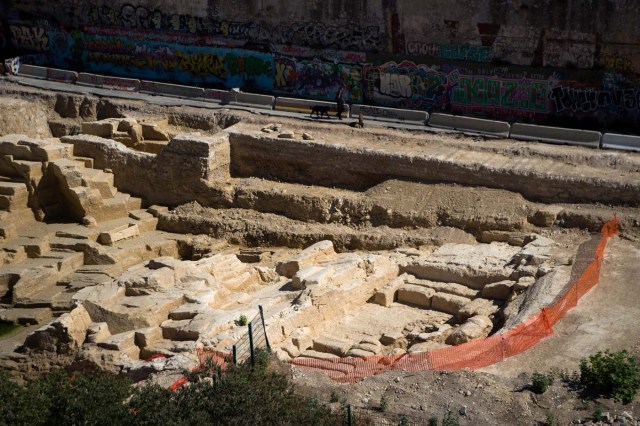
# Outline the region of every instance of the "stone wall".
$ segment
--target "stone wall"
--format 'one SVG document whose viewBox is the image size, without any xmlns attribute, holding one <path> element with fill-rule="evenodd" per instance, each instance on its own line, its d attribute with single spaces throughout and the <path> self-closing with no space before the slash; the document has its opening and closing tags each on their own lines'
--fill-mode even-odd
<svg viewBox="0 0 640 426">
<path fill-rule="evenodd" d="M 0 14 L 0 48 L 16 47 L 21 54 L 43 54 L 53 66 L 110 74 L 219 87 L 237 87 L 283 95 L 332 100 L 340 87 L 347 89 L 347 100 L 351 102 L 494 117 L 510 121 L 524 121 L 585 127 L 632 128 L 640 122 L 640 93 L 637 82 L 640 59 L 638 52 L 640 4 L 626 0 L 561 2 L 549 0 L 458 0 L 306 1 L 262 0 L 173 2 L 168 0 L 104 0 L 45 2 L 34 0 L 13 0 Z"/>
</svg>

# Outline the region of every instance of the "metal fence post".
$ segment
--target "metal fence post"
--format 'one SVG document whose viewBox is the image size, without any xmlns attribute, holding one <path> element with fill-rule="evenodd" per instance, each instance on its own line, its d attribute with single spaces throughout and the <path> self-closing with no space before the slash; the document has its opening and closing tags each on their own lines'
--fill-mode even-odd
<svg viewBox="0 0 640 426">
<path fill-rule="evenodd" d="M 263 331 L 266 343 L 267 349 L 270 353 L 271 351 L 271 347 L 268 338 L 267 334 L 266 329 L 264 318 L 263 309 L 261 305 L 259 305 L 259 311 L 261 319 Z"/>
<path fill-rule="evenodd" d="M 251 321 L 248 325 L 249 339 L 250 347 L 251 365 L 254 366 L 255 364 L 254 344 L 253 341 L 253 333 L 252 324 Z"/>
<path fill-rule="evenodd" d="M 352 419 L 351 410 L 351 406 L 349 403 L 347 406 L 347 426 L 352 426 Z"/>
<path fill-rule="evenodd" d="M 236 345 L 233 345 L 232 350 L 233 361 L 234 365 L 237 364 L 237 352 Z"/>
</svg>

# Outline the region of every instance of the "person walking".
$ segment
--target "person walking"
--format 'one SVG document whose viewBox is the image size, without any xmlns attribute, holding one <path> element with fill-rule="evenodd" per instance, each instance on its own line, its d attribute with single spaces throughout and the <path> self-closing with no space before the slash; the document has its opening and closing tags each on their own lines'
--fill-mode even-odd
<svg viewBox="0 0 640 426">
<path fill-rule="evenodd" d="M 337 118 L 341 120 L 342 120 L 342 114 L 345 110 L 345 101 L 343 95 L 343 88 L 340 88 L 336 96 L 337 110 Z"/>
</svg>

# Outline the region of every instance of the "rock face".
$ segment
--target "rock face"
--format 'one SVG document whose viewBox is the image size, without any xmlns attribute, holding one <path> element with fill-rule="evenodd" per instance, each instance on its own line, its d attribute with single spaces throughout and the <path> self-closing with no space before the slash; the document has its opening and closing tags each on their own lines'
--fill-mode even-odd
<svg viewBox="0 0 640 426">
<path fill-rule="evenodd" d="M 330 258 L 336 255 L 332 241 L 321 241 L 312 245 L 293 257 L 284 261 L 280 262 L 276 265 L 276 270 L 278 274 L 291 278 L 299 271 L 303 268 L 310 265 Z"/>
<path fill-rule="evenodd" d="M 436 250 L 428 257 L 422 257 L 412 261 L 402 268 L 402 272 L 408 272 L 419 278 L 435 281 L 457 283 L 465 285 L 471 288 L 480 290 L 487 284 L 509 278 L 513 272 L 512 268 L 507 266 L 515 254 L 519 252 L 519 247 L 514 247 L 504 243 L 493 243 L 488 245 L 476 246 L 461 244 L 446 244 Z"/>
<path fill-rule="evenodd" d="M 28 336 L 24 344 L 23 348 L 39 351 L 44 351 L 62 354 L 69 354 L 73 351 L 81 347 L 84 342 L 87 331 L 92 322 L 88 312 L 82 305 L 69 312 L 64 314 L 59 318 L 51 323 L 40 328 Z"/>
</svg>

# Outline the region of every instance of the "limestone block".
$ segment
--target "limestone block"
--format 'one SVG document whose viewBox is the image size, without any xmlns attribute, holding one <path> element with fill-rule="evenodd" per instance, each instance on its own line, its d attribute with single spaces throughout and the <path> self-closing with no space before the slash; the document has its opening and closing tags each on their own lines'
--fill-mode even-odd
<svg viewBox="0 0 640 426">
<path fill-rule="evenodd" d="M 53 352 L 60 354 L 68 354 L 81 347 L 85 339 L 87 330 L 91 323 L 91 319 L 87 310 L 81 305 L 71 311 L 62 315 L 56 320 L 38 329 L 29 335 L 25 340 L 24 347 L 35 350 Z"/>
<path fill-rule="evenodd" d="M 126 352 L 135 347 L 135 331 L 128 331 L 121 333 L 115 334 L 106 339 L 97 345 L 105 349 Z"/>
<path fill-rule="evenodd" d="M 51 318 L 52 312 L 50 308 L 46 307 L 44 308 L 18 308 L 0 309 L 0 322 L 5 322 L 23 325 L 39 325 L 43 324 Z"/>
<path fill-rule="evenodd" d="M 410 273 L 422 279 L 434 281 L 458 283 L 479 290 L 489 283 L 509 278 L 513 271 L 511 267 L 507 266 L 520 248 L 503 243 L 494 243 L 486 245 L 445 244 L 434 251 L 430 256 L 413 259 L 406 265 L 402 266 L 401 271 Z"/>
<path fill-rule="evenodd" d="M 447 346 L 441 342 L 433 341 L 427 341 L 425 342 L 417 343 L 411 346 L 408 350 L 409 353 L 427 352 Z"/>
<path fill-rule="evenodd" d="M 398 332 L 385 332 L 380 339 L 380 343 L 386 346 L 394 345 L 395 344 L 399 341 L 403 339 L 404 339 L 404 335 L 402 333 Z"/>
<path fill-rule="evenodd" d="M 82 134 L 92 135 L 105 138 L 110 139 L 115 132 L 117 131 L 118 127 L 118 122 L 114 121 L 97 121 L 93 122 L 82 122 Z"/>
<path fill-rule="evenodd" d="M 256 266 L 255 269 L 258 273 L 261 281 L 265 283 L 270 283 L 278 281 L 279 276 L 275 269 L 273 268 L 262 266 Z"/>
<path fill-rule="evenodd" d="M 13 285 L 12 298 L 13 303 L 27 301 L 31 295 L 48 287 L 53 286 L 60 277 L 60 273 L 58 270 L 57 266 L 50 265 L 31 269 L 26 269 L 20 273 L 17 282 Z"/>
<path fill-rule="evenodd" d="M 306 327 L 301 327 L 303 328 L 298 328 L 291 333 L 291 339 L 293 344 L 301 351 L 303 351 L 313 346 L 313 340 L 311 336 L 311 332 L 310 328 Z"/>
<path fill-rule="evenodd" d="M 493 315 L 498 312 L 502 303 L 498 301 L 489 300 L 481 298 L 479 298 L 470 302 L 463 307 L 459 310 L 458 319 L 463 320 L 477 315 L 486 316 L 488 317 Z"/>
<path fill-rule="evenodd" d="M 285 351 L 291 358 L 295 358 L 299 356 L 300 355 L 300 351 L 296 345 L 292 344 L 285 344 L 281 349 Z"/>
<path fill-rule="evenodd" d="M 539 206 L 532 215 L 528 218 L 529 222 L 537 226 L 544 227 L 549 227 L 554 225 L 558 215 L 563 209 L 562 207 L 549 205 L 545 205 L 543 206 Z"/>
<path fill-rule="evenodd" d="M 480 295 L 480 290 L 473 289 L 461 284 L 453 283 L 438 282 L 418 279 L 408 274 L 409 279 L 407 281 L 408 284 L 418 285 L 434 289 L 437 292 L 446 293 L 469 298 L 473 299 Z"/>
<path fill-rule="evenodd" d="M 167 267 L 156 269 L 151 269 L 143 268 L 125 272 L 118 280 L 118 284 L 126 289 L 126 296 L 134 296 L 149 295 L 158 292 L 164 292 L 171 287 L 175 286 L 176 282 L 175 271 Z"/>
<path fill-rule="evenodd" d="M 163 332 L 163 337 L 168 339 L 182 341 L 195 341 L 202 337 L 206 337 L 215 331 L 219 326 L 218 321 L 215 315 L 207 314 L 198 314 L 193 319 L 176 321 L 172 320 L 165 321 L 161 325 Z"/>
<path fill-rule="evenodd" d="M 169 208 L 165 206 L 153 205 L 147 209 L 149 213 L 151 213 L 154 217 L 158 217 L 159 215 L 168 213 L 169 209 Z"/>
<path fill-rule="evenodd" d="M 446 339 L 446 344 L 457 345 L 471 341 L 487 337 L 493 328 L 493 324 L 489 317 L 479 315 L 468 319 L 463 325 L 459 327 Z"/>
<path fill-rule="evenodd" d="M 449 335 L 453 332 L 453 328 L 448 324 L 441 324 L 436 331 L 431 332 L 427 333 L 421 333 L 417 336 L 418 340 L 426 342 L 431 341 L 441 343 L 443 343 Z"/>
<path fill-rule="evenodd" d="M 85 343 L 91 343 L 95 344 L 103 341 L 107 339 L 111 336 L 108 326 L 108 324 L 104 322 L 98 323 L 92 323 L 87 330 L 87 333 Z"/>
<path fill-rule="evenodd" d="M 313 350 L 306 350 L 300 354 L 300 357 L 317 359 L 322 360 L 331 360 L 335 359 L 340 358 L 340 356 L 330 353 Z"/>
<path fill-rule="evenodd" d="M 382 345 L 380 345 L 379 341 L 377 345 L 369 343 L 364 343 L 362 342 L 358 344 L 353 346 L 350 350 L 351 350 L 355 349 L 363 351 L 369 352 L 369 355 L 376 355 L 381 353 L 382 349 Z"/>
<path fill-rule="evenodd" d="M 489 284 L 484 287 L 482 291 L 482 297 L 485 299 L 495 299 L 504 300 L 508 299 L 516 282 L 509 280 L 504 280 L 495 283 Z"/>
<path fill-rule="evenodd" d="M 154 123 L 141 123 L 142 136 L 145 140 L 164 141 L 169 141 L 169 135 L 165 131 L 161 129 L 159 125 Z"/>
<path fill-rule="evenodd" d="M 313 340 L 313 350 L 321 352 L 330 353 L 339 356 L 345 356 L 351 347 L 351 344 L 347 341 L 342 340 L 326 336 L 322 336 L 317 338 Z"/>
<path fill-rule="evenodd" d="M 513 289 L 513 290 L 517 292 L 521 292 L 528 289 L 530 287 L 534 285 L 536 281 L 535 277 L 531 276 L 526 276 L 519 278 L 519 280 L 514 284 Z"/>
<path fill-rule="evenodd" d="M 366 357 L 373 356 L 374 354 L 368 351 L 357 348 L 352 348 L 347 352 L 346 356 L 351 357 Z"/>
<path fill-rule="evenodd" d="M 125 297 L 111 305 L 102 305 L 85 300 L 84 304 L 90 313 L 93 320 L 97 322 L 107 322 L 112 333 L 120 333 L 126 331 L 158 325 L 167 319 L 170 312 L 174 310 L 184 302 L 181 292 L 175 293 L 156 293 L 151 295 L 131 297 Z"/>
<path fill-rule="evenodd" d="M 73 301 L 78 304 L 87 301 L 104 305 L 110 305 L 114 303 L 118 300 L 125 297 L 125 288 L 120 286 L 115 282 L 110 282 L 106 284 L 86 287 L 79 290 L 73 297 Z"/>
<path fill-rule="evenodd" d="M 313 264 L 335 257 L 336 255 L 332 242 L 324 240 L 314 244 L 293 257 L 284 261 L 277 263 L 276 270 L 279 274 L 287 277 L 292 278 L 298 271 L 307 266 Z"/>
<path fill-rule="evenodd" d="M 162 328 L 157 326 L 135 330 L 135 343 L 138 347 L 142 349 L 151 347 L 157 342 L 162 339 Z"/>
<path fill-rule="evenodd" d="M 140 235 L 139 229 L 137 224 L 130 226 L 126 226 L 119 227 L 113 230 L 108 232 L 104 232 L 100 234 L 98 240 L 100 244 L 107 245 L 112 245 L 117 242 L 128 238 L 132 238 Z"/>
<path fill-rule="evenodd" d="M 208 304 L 190 303 L 186 303 L 174 310 L 169 314 L 169 319 L 176 320 L 193 319 L 199 314 L 209 313 L 213 313 L 215 311 Z"/>
<path fill-rule="evenodd" d="M 384 285 L 381 289 L 376 291 L 373 298 L 373 303 L 383 306 L 388 307 L 394 302 L 396 298 L 396 294 L 398 290 L 406 281 L 410 276 L 407 274 L 403 274 Z"/>
<path fill-rule="evenodd" d="M 430 309 L 431 305 L 431 299 L 436 292 L 433 289 L 409 284 L 408 284 L 404 284 L 398 290 L 398 303 L 404 303 L 420 307 L 424 309 Z"/>
<path fill-rule="evenodd" d="M 459 296 L 443 293 L 438 292 L 433 295 L 431 299 L 431 309 L 442 312 L 448 313 L 457 317 L 458 317 L 460 310 L 471 301 L 471 299 Z"/>
<path fill-rule="evenodd" d="M 305 289 L 310 286 L 323 286 L 328 284 L 331 280 L 334 270 L 331 266 L 323 266 L 310 265 L 300 270 L 293 276 L 292 283 L 294 289 L 299 290 Z"/>
</svg>

